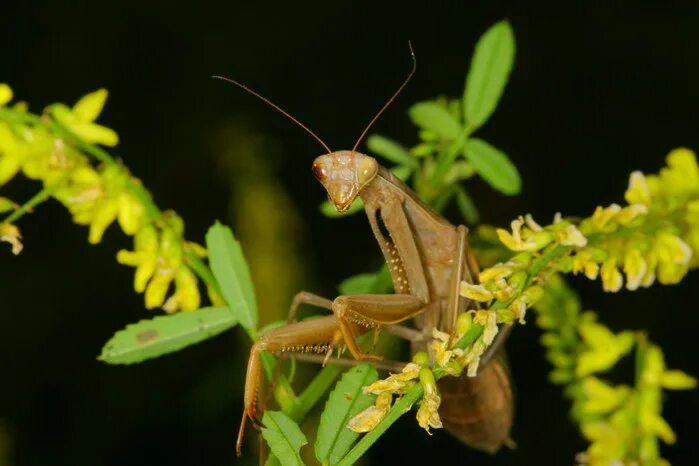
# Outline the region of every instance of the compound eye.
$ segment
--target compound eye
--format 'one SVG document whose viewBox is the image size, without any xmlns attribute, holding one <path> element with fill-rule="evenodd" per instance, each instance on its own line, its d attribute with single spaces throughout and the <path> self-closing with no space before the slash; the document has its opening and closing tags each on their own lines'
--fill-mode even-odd
<svg viewBox="0 0 699 466">
<path fill-rule="evenodd" d="M 319 181 L 323 181 L 326 177 L 326 172 L 325 168 L 323 168 L 321 164 L 317 163 L 316 163 L 312 166 L 312 170 L 314 175 Z"/>
<path fill-rule="evenodd" d="M 378 170 L 378 166 L 377 162 L 372 158 L 368 157 L 360 162 L 357 173 L 357 180 L 362 186 L 366 184 L 372 180 L 376 175 Z"/>
</svg>

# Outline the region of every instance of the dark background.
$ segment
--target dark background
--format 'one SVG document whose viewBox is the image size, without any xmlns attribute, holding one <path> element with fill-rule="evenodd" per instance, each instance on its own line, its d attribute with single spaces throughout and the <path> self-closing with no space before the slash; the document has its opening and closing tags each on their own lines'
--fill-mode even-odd
<svg viewBox="0 0 699 466">
<path fill-rule="evenodd" d="M 280 212 L 284 205 L 254 211 L 242 220 L 234 208 L 245 201 L 244 174 L 224 159 L 222 145 L 242 134 L 264 135 L 270 154 L 260 154 L 251 166 L 276 174 L 271 184 L 282 191 L 298 222 L 290 239 L 304 256 L 300 281 L 309 289 L 333 296 L 338 280 L 376 264 L 377 250 L 363 217 L 329 221 L 316 210 L 324 194 L 309 172 L 311 159 L 322 152 L 316 142 L 259 102 L 235 88 L 208 78 L 221 73 L 247 82 L 305 121 L 335 149 L 350 147 L 367 121 L 402 79 L 409 65 L 405 40 L 412 39 L 419 62 L 417 76 L 389 112 L 377 123 L 375 130 L 410 145 L 417 140 L 406 114 L 409 103 L 439 95 L 459 96 L 475 40 L 495 21 L 508 17 L 516 34 L 517 54 L 513 75 L 498 110 L 479 134 L 508 152 L 522 173 L 525 189 L 519 198 L 505 198 L 478 181 L 469 184 L 485 222 L 502 225 L 518 214 L 530 212 L 544 223 L 556 213 L 587 215 L 598 205 L 621 200 L 631 169 L 657 172 L 669 150 L 680 145 L 699 149 L 699 60 L 699 6 L 676 6 L 666 2 L 603 5 L 482 2 L 330 2 L 302 5 L 295 2 L 203 2 L 185 7 L 171 2 L 120 1 L 107 3 L 86 1 L 0 2 L 0 80 L 11 84 L 17 97 L 30 101 L 34 112 L 54 101 L 70 102 L 101 86 L 112 93 L 101 121 L 119 132 L 122 142 L 114 151 L 143 182 L 161 206 L 177 210 L 186 220 L 188 237 L 199 242 L 216 217 L 241 228 Z M 241 406 L 243 366 L 249 343 L 239 329 L 172 356 L 131 367 L 111 367 L 94 360 L 102 345 L 120 327 L 150 315 L 131 288 L 132 269 L 116 264 L 113 254 L 130 243 L 114 226 L 99 246 L 87 245 L 87 229 L 72 224 L 63 207 L 49 202 L 19 223 L 26 238 L 24 253 L 14 258 L 4 246 L 0 252 L 0 430 L 6 465 L 222 465 L 236 463 L 233 450 Z M 384 436 L 367 457 L 367 464 L 421 464 L 438 459 L 446 464 L 566 465 L 585 445 L 567 415 L 568 404 L 557 387 L 548 384 L 538 328 L 530 324 L 517 330 L 508 345 L 518 400 L 513 436 L 519 448 L 490 457 L 467 449 L 441 431 L 429 438 L 408 415 Z M 665 349 L 668 365 L 697 375 L 696 271 L 680 285 L 606 295 L 597 283 L 572 279 L 588 307 L 596 309 L 612 329 L 643 328 Z M 664 414 L 679 436 L 678 444 L 662 451 L 673 464 L 687 464 L 699 454 L 699 399 L 696 391 L 670 393 Z M 7 189 L 13 198 L 26 199 L 38 186 L 15 179 Z M 284 245 L 288 231 L 277 226 L 267 235 Z M 246 461 L 255 464 L 250 447 Z"/>
</svg>

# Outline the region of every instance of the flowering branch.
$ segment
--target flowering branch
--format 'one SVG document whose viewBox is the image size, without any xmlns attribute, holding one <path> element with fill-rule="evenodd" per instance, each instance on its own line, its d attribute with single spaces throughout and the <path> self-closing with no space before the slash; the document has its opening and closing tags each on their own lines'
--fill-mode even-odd
<svg viewBox="0 0 699 466">
<path fill-rule="evenodd" d="M 371 431 L 391 409 L 393 395 L 405 396 L 419 379 L 424 395 L 417 414 L 419 424 L 427 430 L 441 427 L 438 411 L 440 399 L 434 380 L 447 375 L 458 376 L 466 369 L 469 376 L 476 376 L 480 360 L 498 332 L 498 324 L 525 323 L 527 309 L 536 305 L 539 312 L 538 324 L 548 331 L 543 339 L 555 368 L 551 375 L 553 382 L 566 384 L 574 402 L 573 411 L 586 438 L 593 442 L 579 460 L 591 464 L 607 464 L 614 461 L 659 461 L 657 438 L 671 444 L 676 437 L 661 415 L 661 389 L 687 389 L 696 386 L 695 379 L 679 371 L 665 370 L 661 348 L 648 342 L 642 333 L 622 332 L 616 335 L 596 321 L 593 313 L 578 313 L 579 304 L 560 278 L 559 273 L 582 273 L 590 279 L 600 278 L 606 292 L 620 291 L 625 279 L 628 290 L 651 286 L 656 279 L 663 284 L 678 283 L 697 262 L 699 244 L 699 169 L 694 154 L 686 149 L 676 149 L 667 156 L 667 166 L 657 175 L 645 176 L 639 172 L 632 173 L 625 197 L 629 204 L 623 207 L 616 204 L 597 209 L 592 216 L 579 222 L 565 219 L 558 214 L 551 225 L 542 228 L 530 215 L 513 220 L 510 230 L 496 229 L 497 238 L 509 249 L 518 254 L 481 271 L 478 283 L 461 282 L 461 295 L 482 304 L 483 309 L 468 311 L 458 317 L 455 336 L 435 331 L 429 355 L 420 354 L 400 372 L 366 387 L 365 391 L 378 395 L 374 405 L 355 417 L 348 427 L 359 432 Z M 607 370 L 632 349 L 636 344 L 637 372 L 635 386 L 611 386 L 591 374 Z M 569 302 L 560 302 L 566 295 Z"/>
<path fill-rule="evenodd" d="M 3 83 L 0 87 L 0 187 L 20 173 L 43 184 L 43 188 L 25 204 L 18 206 L 6 199 L 0 197 L 0 210 L 12 211 L 0 224 L 0 240 L 11 243 L 14 253 L 18 254 L 22 248 L 20 231 L 14 223 L 39 204 L 51 197 L 62 203 L 71 213 L 76 223 L 89 226 L 89 243 L 98 244 L 110 224 L 116 221 L 124 233 L 134 237 L 134 251 L 118 251 L 117 261 L 135 267 L 134 289 L 145 294 L 146 307 L 150 309 L 160 307 L 169 312 L 198 309 L 201 300 L 197 277 L 204 282 L 213 301 L 219 302 L 216 282 L 209 268 L 201 259 L 207 253 L 202 246 L 185 240 L 183 220 L 173 211 L 161 211 L 145 188 L 127 169 L 98 145 L 115 146 L 119 139 L 114 131 L 94 122 L 101 112 L 107 97 L 105 89 L 83 96 L 71 109 L 63 104 L 51 104 L 41 116 L 30 113 L 22 102 L 7 106 L 12 99 L 12 90 Z M 174 292 L 168 292 L 174 282 Z"/>
</svg>

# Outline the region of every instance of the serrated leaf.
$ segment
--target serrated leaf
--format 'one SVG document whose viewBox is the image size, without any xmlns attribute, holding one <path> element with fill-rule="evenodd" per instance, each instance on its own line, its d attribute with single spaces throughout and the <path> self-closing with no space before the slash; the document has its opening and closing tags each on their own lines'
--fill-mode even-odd
<svg viewBox="0 0 699 466">
<path fill-rule="evenodd" d="M 344 295 L 351 294 L 379 294 L 389 292 L 392 286 L 392 279 L 388 269 L 385 264 L 379 271 L 372 273 L 357 274 L 342 281 L 338 287 L 339 292 Z"/>
<path fill-rule="evenodd" d="M 427 101 L 429 102 L 421 102 L 414 105 L 410 108 L 409 113 L 411 119 L 419 128 L 430 130 L 435 132 L 445 139 L 450 140 L 454 140 L 458 137 L 462 130 L 460 122 L 443 106 L 436 103 Z"/>
<path fill-rule="evenodd" d="M 296 423 L 282 412 L 278 411 L 266 411 L 263 417 L 263 424 L 262 435 L 266 441 L 275 457 L 279 460 L 282 466 L 303 466 L 304 464 L 300 456 L 300 448 L 308 443 L 306 438 Z"/>
<path fill-rule="evenodd" d="M 364 394 L 362 388 L 369 385 L 379 377 L 375 368 L 368 364 L 362 364 L 347 371 L 330 394 L 321 417 L 315 444 L 315 451 L 316 457 L 321 463 L 333 465 L 340 461 L 348 451 L 359 435 L 346 427 L 351 418 L 368 407 L 373 403 L 375 395 Z"/>
<path fill-rule="evenodd" d="M 515 40 L 510 24 L 506 21 L 501 21 L 492 26 L 479 40 L 476 46 L 467 77 L 464 95 L 464 117 L 471 128 L 475 129 L 485 123 L 495 109 L 507 83 L 514 60 L 515 52 Z"/>
<path fill-rule="evenodd" d="M 99 359 L 110 364 L 131 364 L 170 353 L 212 337 L 236 325 L 235 320 L 228 309 L 224 307 L 210 307 L 187 312 L 161 316 L 135 323 L 116 333 L 105 345 Z"/>
<path fill-rule="evenodd" d="M 257 326 L 258 318 L 257 306 L 249 269 L 247 262 L 244 257 L 240 244 L 234 237 L 230 228 L 217 222 L 207 232 L 206 241 L 211 269 L 219 285 L 222 295 L 235 319 L 250 333 L 254 333 Z"/>
<path fill-rule="evenodd" d="M 93 122 L 98 117 L 102 110 L 108 96 L 108 93 L 106 89 L 100 89 L 84 96 L 74 105 L 72 110 L 74 115 L 84 122 Z"/>
<path fill-rule="evenodd" d="M 369 155 L 377 155 L 397 164 L 400 165 L 406 164 L 415 168 L 418 166 L 418 162 L 412 157 L 407 149 L 393 140 L 377 134 L 372 134 L 366 141 L 367 148 L 371 151 Z"/>
<path fill-rule="evenodd" d="M 506 154 L 488 143 L 478 138 L 470 138 L 466 143 L 464 147 L 464 155 L 476 171 L 486 182 L 499 191 L 507 195 L 514 195 L 520 192 L 521 188 L 521 179 L 518 171 L 514 164 L 510 161 Z"/>
</svg>

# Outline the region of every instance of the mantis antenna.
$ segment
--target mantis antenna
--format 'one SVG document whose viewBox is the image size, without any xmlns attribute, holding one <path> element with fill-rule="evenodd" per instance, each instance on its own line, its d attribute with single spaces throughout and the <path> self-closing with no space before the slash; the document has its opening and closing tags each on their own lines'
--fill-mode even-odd
<svg viewBox="0 0 699 466">
<path fill-rule="evenodd" d="M 381 115 L 385 111 L 401 92 L 408 83 L 416 71 L 416 58 L 410 40 L 408 44 L 412 61 L 412 67 L 407 77 L 397 90 L 382 107 L 365 128 L 359 137 L 351 151 L 354 152 L 366 135 L 368 131 Z"/>
<path fill-rule="evenodd" d="M 302 128 L 319 142 L 327 151 L 327 153 L 331 153 L 332 151 L 326 143 L 305 125 L 289 113 L 265 97 L 241 83 L 226 77 L 215 75 L 211 78 L 222 80 L 233 84 L 254 96 L 261 100 L 288 118 Z"/>
</svg>

